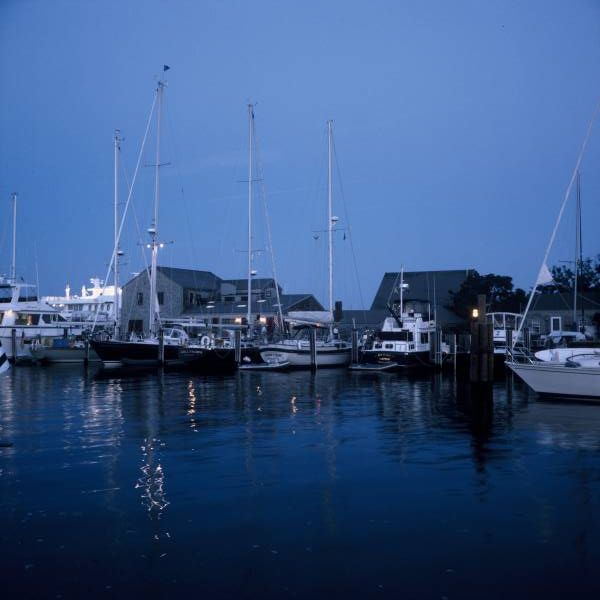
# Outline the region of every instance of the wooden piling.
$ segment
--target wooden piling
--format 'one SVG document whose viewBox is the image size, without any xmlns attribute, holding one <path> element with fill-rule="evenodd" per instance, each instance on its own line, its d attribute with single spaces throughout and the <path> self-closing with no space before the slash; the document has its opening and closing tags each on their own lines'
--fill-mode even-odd
<svg viewBox="0 0 600 600">
<path fill-rule="evenodd" d="M 353 327 L 351 335 L 351 360 L 352 364 L 358 364 L 358 330 Z"/>
<path fill-rule="evenodd" d="M 493 349 L 493 327 L 491 323 L 487 323 L 486 312 L 486 299 L 485 295 L 478 295 L 478 316 L 471 323 L 471 340 L 470 363 L 470 381 L 473 383 L 488 383 L 493 381 L 493 362 L 494 358 Z"/>
<path fill-rule="evenodd" d="M 164 366 L 164 331 L 162 327 L 161 327 L 159 331 L 158 350 L 158 361 L 160 366 Z"/>
<path fill-rule="evenodd" d="M 17 355 L 16 328 L 12 328 L 11 332 L 12 350 L 13 358 L 12 356 L 12 360 L 15 364 L 17 361 Z"/>
<path fill-rule="evenodd" d="M 241 332 L 239 329 L 234 331 L 234 337 L 235 359 L 235 360 L 239 365 L 241 362 Z"/>
<path fill-rule="evenodd" d="M 310 345 L 310 365 L 312 370 L 316 370 L 317 366 L 316 340 L 316 328 L 312 327 L 309 329 L 310 333 L 309 339 Z"/>
</svg>

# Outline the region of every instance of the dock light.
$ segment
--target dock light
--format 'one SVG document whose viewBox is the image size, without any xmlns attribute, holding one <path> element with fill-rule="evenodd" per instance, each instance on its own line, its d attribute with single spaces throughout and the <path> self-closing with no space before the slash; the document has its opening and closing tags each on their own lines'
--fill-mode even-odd
<svg viewBox="0 0 600 600">
<path fill-rule="evenodd" d="M 254 276 L 258 273 L 257 272 L 256 270 L 251 270 L 250 274 L 252 275 L 250 276 Z"/>
<path fill-rule="evenodd" d="M 237 305 L 236 306 L 236 307 L 241 308 L 245 308 L 248 306 L 245 304 L 239 304 Z"/>
<path fill-rule="evenodd" d="M 474 308 L 473 310 L 472 308 L 472 317 L 473 319 L 477 319 L 479 316 L 479 312 L 478 308 Z"/>
<path fill-rule="evenodd" d="M 266 317 L 261 317 L 260 316 L 259 321 L 261 324 L 266 324 L 267 320 Z"/>
<path fill-rule="evenodd" d="M 259 299 L 255 301 L 258 303 L 263 303 L 267 301 L 264 299 Z"/>
<path fill-rule="evenodd" d="M 236 317 L 234 320 L 235 323 L 237 324 L 241 324 L 242 322 L 242 321 L 241 317 Z"/>
<path fill-rule="evenodd" d="M 164 243 L 160 243 L 159 246 L 161 249 L 164 248 Z"/>
</svg>

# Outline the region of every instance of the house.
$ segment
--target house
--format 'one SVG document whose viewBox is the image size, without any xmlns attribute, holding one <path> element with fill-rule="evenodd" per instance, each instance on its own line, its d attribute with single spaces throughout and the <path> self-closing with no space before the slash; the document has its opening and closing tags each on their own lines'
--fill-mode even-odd
<svg viewBox="0 0 600 600">
<path fill-rule="evenodd" d="M 600 314 L 600 291 L 593 291 L 579 293 L 577 299 L 576 316 L 573 311 L 574 303 L 573 292 L 551 293 L 538 293 L 532 303 L 525 324 L 533 335 L 545 335 L 558 331 L 574 331 L 581 330 L 582 324 L 585 332 L 593 337 L 598 336 L 597 325 Z"/>
<path fill-rule="evenodd" d="M 163 322 L 184 320 L 216 325 L 225 324 L 234 324 L 243 325 L 247 323 L 248 305 L 248 288 L 246 279 L 223 279 L 209 271 L 157 266 L 156 288 L 159 312 Z M 255 319 L 265 323 L 277 316 L 280 304 L 283 315 L 291 310 L 323 310 L 321 304 L 310 294 L 284 294 L 282 288 L 271 278 L 253 278 L 250 312 Z M 123 286 L 121 316 L 121 332 L 140 332 L 149 330 L 150 309 L 149 300 L 150 289 L 148 269 L 137 275 Z"/>
</svg>

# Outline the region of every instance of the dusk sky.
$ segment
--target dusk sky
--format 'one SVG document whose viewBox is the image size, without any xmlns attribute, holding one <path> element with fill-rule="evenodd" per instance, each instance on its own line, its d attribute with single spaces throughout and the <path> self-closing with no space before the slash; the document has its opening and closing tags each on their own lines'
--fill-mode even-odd
<svg viewBox="0 0 600 600">
<path fill-rule="evenodd" d="M 125 174 L 132 175 L 162 64 L 168 65 L 161 159 L 171 164 L 161 170 L 160 238 L 172 242 L 160 255 L 159 264 L 210 270 L 225 278 L 246 276 L 247 103 L 256 103 L 256 129 L 262 173 L 255 198 L 258 207 L 265 187 L 279 280 L 286 292 L 309 292 L 326 302 L 326 145 L 326 121 L 333 118 L 337 164 L 333 199 L 340 229 L 336 236 L 336 296 L 350 309 L 370 304 L 384 271 L 469 268 L 513 276 L 516 284 L 527 289 L 533 284 L 590 119 L 600 98 L 600 1 L 529 2 L 287 1 L 54 1 L 1 0 L 0 11 L 0 273 L 9 273 L 11 242 L 10 193 L 19 193 L 17 271 L 34 282 L 37 268 L 42 294 L 61 293 L 68 281 L 76 291 L 94 275 L 104 278 L 113 245 L 113 131 L 118 127 L 123 134 L 121 197 L 126 198 Z M 600 253 L 600 123 L 596 123 L 581 169 L 584 255 Z M 124 279 L 143 268 L 135 217 L 142 232 L 150 225 L 154 170 L 142 168 L 133 196 L 134 207 L 123 233 Z M 570 203 L 550 264 L 572 259 L 574 252 L 574 205 Z M 263 212 L 256 209 L 256 248 L 266 248 Z M 256 259 L 259 276 L 272 275 L 265 252 Z M 141 162 L 154 162 L 154 133 Z"/>
</svg>

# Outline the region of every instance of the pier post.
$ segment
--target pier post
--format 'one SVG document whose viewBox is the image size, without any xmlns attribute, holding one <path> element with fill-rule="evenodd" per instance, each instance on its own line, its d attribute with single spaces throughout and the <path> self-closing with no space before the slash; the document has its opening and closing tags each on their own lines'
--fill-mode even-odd
<svg viewBox="0 0 600 600">
<path fill-rule="evenodd" d="M 513 330 L 511 329 L 506 329 L 506 360 L 511 360 L 512 358 L 513 342 Z"/>
<path fill-rule="evenodd" d="M 352 364 L 358 364 L 358 330 L 354 327 L 351 334 L 351 360 Z"/>
<path fill-rule="evenodd" d="M 16 363 L 17 361 L 17 343 L 16 328 L 12 328 L 11 332 L 12 350 L 12 362 Z"/>
<path fill-rule="evenodd" d="M 86 334 L 84 344 L 84 364 L 86 367 L 89 363 L 90 345 L 89 337 Z"/>
<path fill-rule="evenodd" d="M 310 345 L 310 365 L 312 370 L 316 370 L 317 366 L 316 339 L 316 327 L 311 327 L 309 331 L 310 333 L 309 339 Z"/>
<path fill-rule="evenodd" d="M 235 355 L 235 359 L 236 363 L 240 364 L 241 362 L 241 332 L 238 328 L 234 333 L 234 341 Z"/>
<path fill-rule="evenodd" d="M 161 327 L 159 331 L 158 348 L 158 361 L 160 366 L 164 366 L 164 331 L 162 327 Z"/>
<path fill-rule="evenodd" d="M 486 296 L 480 294 L 478 297 L 478 312 L 477 316 L 471 323 L 470 377 L 471 383 L 488 383 L 493 381 L 493 324 L 487 323 L 486 312 Z"/>
</svg>

